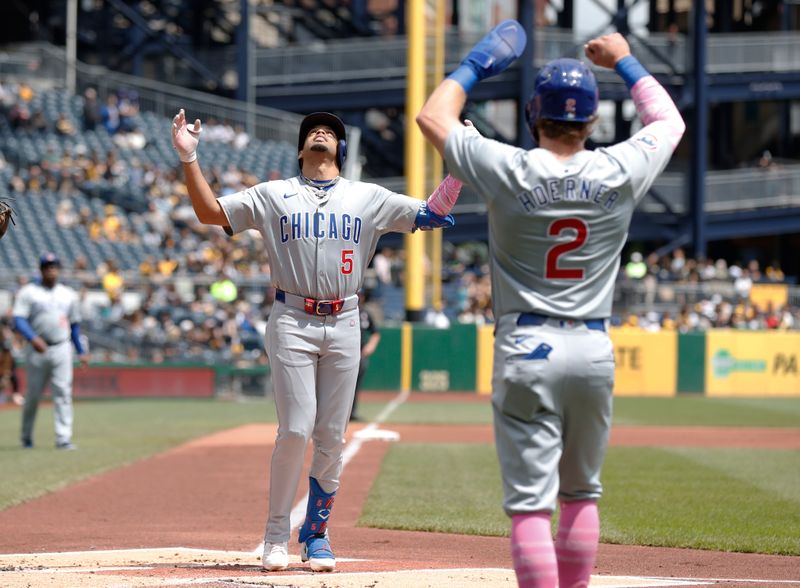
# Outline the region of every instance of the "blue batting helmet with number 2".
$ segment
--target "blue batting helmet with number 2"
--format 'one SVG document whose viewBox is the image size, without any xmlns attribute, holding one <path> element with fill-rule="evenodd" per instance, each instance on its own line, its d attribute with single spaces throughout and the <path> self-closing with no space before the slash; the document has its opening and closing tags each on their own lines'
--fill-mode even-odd
<svg viewBox="0 0 800 588">
<path fill-rule="evenodd" d="M 593 120 L 598 107 L 599 95 L 596 79 L 592 71 L 581 60 L 562 58 L 551 61 L 541 68 L 535 80 L 534 91 L 526 106 L 526 118 L 532 133 L 537 120 L 542 119 L 577 122 L 589 122 Z"/>
</svg>

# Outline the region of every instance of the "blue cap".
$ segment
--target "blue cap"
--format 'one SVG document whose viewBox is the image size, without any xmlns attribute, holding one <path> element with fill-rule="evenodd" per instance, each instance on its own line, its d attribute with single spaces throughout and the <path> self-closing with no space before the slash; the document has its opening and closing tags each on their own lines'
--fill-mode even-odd
<svg viewBox="0 0 800 588">
<path fill-rule="evenodd" d="M 40 268 L 49 265 L 56 265 L 60 266 L 61 262 L 58 256 L 51 252 L 47 252 L 40 257 Z"/>
</svg>

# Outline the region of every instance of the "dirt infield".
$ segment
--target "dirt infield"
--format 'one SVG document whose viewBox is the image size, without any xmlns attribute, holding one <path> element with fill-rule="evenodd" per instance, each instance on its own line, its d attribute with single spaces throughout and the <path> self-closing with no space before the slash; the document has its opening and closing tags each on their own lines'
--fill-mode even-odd
<svg viewBox="0 0 800 588">
<path fill-rule="evenodd" d="M 344 471 L 331 533 L 337 556 L 337 571 L 332 574 L 313 574 L 299 562 L 297 544 L 289 544 L 293 562 L 285 573 L 263 573 L 255 550 L 265 522 L 268 460 L 275 433 L 275 425 L 250 425 L 212 435 L 143 461 L 83 481 L 0 513 L 0 586 L 7 588 L 37 587 L 69 588 L 179 586 L 223 587 L 255 586 L 357 588 L 515 586 L 507 538 L 464 536 L 359 528 L 355 525 L 389 444 L 380 440 L 365 440 Z M 716 585 L 728 588 L 776 586 L 800 587 L 800 558 L 673 549 L 602 545 L 591 586 L 669 586 Z M 612 431 L 612 445 L 667 445 L 800 448 L 798 430 L 759 429 L 619 427 Z M 399 434 L 399 442 L 492 442 L 491 426 L 401 426 L 385 427 Z M 365 429 L 363 425 L 352 427 L 350 437 Z"/>
</svg>

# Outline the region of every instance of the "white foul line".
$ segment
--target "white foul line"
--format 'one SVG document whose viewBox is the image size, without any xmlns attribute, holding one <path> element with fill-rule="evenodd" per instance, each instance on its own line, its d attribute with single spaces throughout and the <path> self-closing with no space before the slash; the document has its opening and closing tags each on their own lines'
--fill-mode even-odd
<svg viewBox="0 0 800 588">
<path fill-rule="evenodd" d="M 378 429 L 379 425 L 385 421 L 390 415 L 393 412 L 408 399 L 410 392 L 405 390 L 392 399 L 382 411 L 377 416 L 374 421 L 371 422 L 360 432 L 369 433 Z M 301 526 L 305 518 L 308 498 L 308 493 L 305 493 L 292 510 L 290 514 L 290 533 Z M 342 470 L 353 459 L 360 449 L 364 441 L 363 437 L 359 436 L 352 438 L 350 442 L 346 445 L 343 455 Z M 264 544 L 261 542 L 254 551 L 254 554 L 259 555 L 263 553 Z"/>
</svg>

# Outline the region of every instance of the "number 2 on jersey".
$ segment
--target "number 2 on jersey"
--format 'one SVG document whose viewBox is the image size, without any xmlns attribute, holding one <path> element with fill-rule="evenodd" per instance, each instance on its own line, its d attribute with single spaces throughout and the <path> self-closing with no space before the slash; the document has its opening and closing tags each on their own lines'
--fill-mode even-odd
<svg viewBox="0 0 800 588">
<path fill-rule="evenodd" d="M 341 272 L 343 274 L 352 274 L 353 270 L 353 261 L 352 257 L 355 251 L 351 249 L 342 249 L 341 260 L 342 261 Z"/>
<path fill-rule="evenodd" d="M 585 222 L 579 218 L 572 217 L 554 220 L 548 227 L 548 236 L 557 237 L 564 231 L 576 231 L 574 240 L 552 246 L 547 252 L 545 278 L 553 279 L 583 280 L 585 272 L 583 268 L 563 268 L 558 266 L 558 257 L 563 254 L 580 248 L 586 241 L 588 234 L 588 228 Z"/>
</svg>

